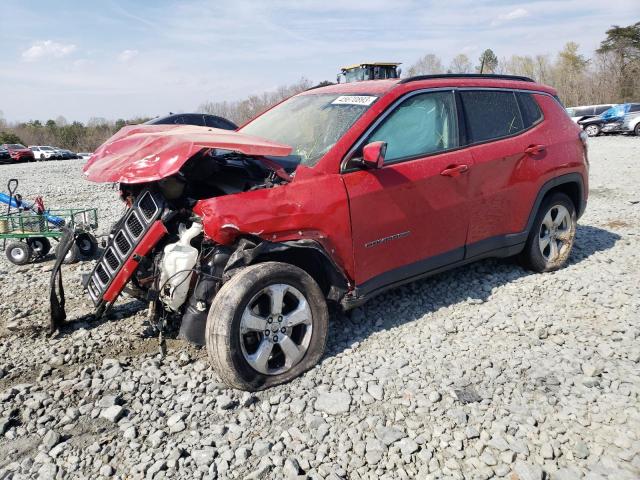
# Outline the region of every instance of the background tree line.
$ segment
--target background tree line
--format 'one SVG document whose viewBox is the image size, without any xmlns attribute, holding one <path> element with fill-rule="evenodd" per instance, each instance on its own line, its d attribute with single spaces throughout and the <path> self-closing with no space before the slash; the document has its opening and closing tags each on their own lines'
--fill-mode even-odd
<svg viewBox="0 0 640 480">
<path fill-rule="evenodd" d="M 475 63 L 464 53 L 456 55 L 446 67 L 437 54 L 427 53 L 404 71 L 404 76 L 444 73 L 489 73 L 523 75 L 556 88 L 561 99 L 567 106 L 640 101 L 640 22 L 624 27 L 612 25 L 598 48 L 590 58 L 581 53 L 577 43 L 569 41 L 556 56 L 546 55 L 499 57 L 490 49 L 486 49 Z M 148 118 L 110 121 L 103 118 L 92 118 L 85 124 L 78 122 L 68 123 L 62 116 L 42 123 L 37 120 L 24 123 L 6 123 L 0 111 L 0 143 L 21 143 L 29 145 L 53 145 L 77 151 L 92 151 L 126 124 L 142 123 Z M 244 100 L 205 102 L 199 106 L 198 111 L 228 118 L 238 124 L 242 124 L 282 100 L 313 86 L 313 82 L 303 77 L 294 83 L 259 95 L 251 95 Z M 317 85 L 331 84 L 324 81 Z"/>
</svg>

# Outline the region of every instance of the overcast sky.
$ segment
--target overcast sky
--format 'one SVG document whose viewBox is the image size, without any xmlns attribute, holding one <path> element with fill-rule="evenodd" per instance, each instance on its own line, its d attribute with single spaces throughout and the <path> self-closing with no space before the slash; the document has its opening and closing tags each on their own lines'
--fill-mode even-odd
<svg viewBox="0 0 640 480">
<path fill-rule="evenodd" d="M 81 0 L 0 0 L 0 110 L 8 121 L 54 118 L 61 114 L 69 120 L 85 121 L 91 117 L 119 118 L 195 110 L 203 101 L 232 100 L 294 82 L 303 75 L 314 81 L 334 80 L 339 66 L 364 61 L 402 61 L 405 68 L 425 53 L 437 53 L 446 65 L 456 53 L 465 52 L 475 64 L 482 49 L 491 47 L 500 58 L 516 54 L 556 53 L 568 41 L 577 41 L 585 55 L 590 56 L 612 24 L 628 25 L 640 20 L 640 0 L 610 0 L 595 3 L 582 0 L 500 1 L 449 0 L 445 1 L 393 0 L 215 0 L 93 1 Z"/>
</svg>

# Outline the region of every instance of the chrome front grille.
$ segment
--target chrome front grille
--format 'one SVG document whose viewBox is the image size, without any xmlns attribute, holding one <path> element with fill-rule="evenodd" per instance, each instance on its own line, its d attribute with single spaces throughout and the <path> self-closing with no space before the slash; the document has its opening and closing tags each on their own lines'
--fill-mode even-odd
<svg viewBox="0 0 640 480">
<path fill-rule="evenodd" d="M 145 191 L 138 198 L 132 207 L 127 211 L 110 236 L 108 243 L 102 255 L 91 274 L 85 286 L 96 306 L 101 303 L 104 293 L 150 227 L 160 216 L 162 212 L 162 197 L 149 191 Z"/>
<path fill-rule="evenodd" d="M 138 239 L 144 231 L 144 226 L 142 222 L 138 218 L 136 213 L 133 210 L 125 222 L 128 232 L 133 238 Z"/>
<path fill-rule="evenodd" d="M 115 245 L 117 250 L 124 259 L 131 250 L 133 246 L 131 242 L 127 237 L 127 235 L 124 230 L 122 230 L 116 234 L 114 238 Z"/>
<path fill-rule="evenodd" d="M 120 260 L 112 247 L 109 247 L 105 252 L 104 257 L 104 261 L 111 271 L 111 272 L 115 272 L 121 264 Z"/>
</svg>

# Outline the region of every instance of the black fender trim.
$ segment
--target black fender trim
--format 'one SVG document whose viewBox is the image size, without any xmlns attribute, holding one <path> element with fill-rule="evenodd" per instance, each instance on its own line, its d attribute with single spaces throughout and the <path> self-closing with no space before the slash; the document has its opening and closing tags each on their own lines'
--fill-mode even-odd
<svg viewBox="0 0 640 480">
<path fill-rule="evenodd" d="M 327 299 L 338 303 L 350 289 L 350 283 L 347 277 L 318 241 L 307 239 L 303 239 L 280 242 L 271 242 L 257 238 L 241 238 L 225 267 L 223 280 L 225 281 L 233 275 L 237 269 L 269 260 L 277 260 L 287 261 L 287 254 L 298 252 L 307 256 L 312 252 L 321 255 L 324 260 L 321 264 L 322 269 L 328 284 Z"/>
</svg>

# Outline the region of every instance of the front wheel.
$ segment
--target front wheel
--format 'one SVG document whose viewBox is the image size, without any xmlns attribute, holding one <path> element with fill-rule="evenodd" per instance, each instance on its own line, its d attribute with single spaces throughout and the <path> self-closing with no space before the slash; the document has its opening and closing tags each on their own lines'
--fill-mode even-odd
<svg viewBox="0 0 640 480">
<path fill-rule="evenodd" d="M 635 126 L 634 130 L 634 134 L 637 136 L 640 136 L 640 122 Z"/>
<path fill-rule="evenodd" d="M 595 124 L 591 124 L 593 125 L 588 125 L 585 129 L 586 132 L 589 137 L 594 137 L 599 135 L 601 131 L 601 127 Z"/>
<path fill-rule="evenodd" d="M 544 199 L 534 221 L 524 249 L 520 257 L 521 263 L 527 268 L 537 272 L 546 272 L 556 270 L 564 266 L 568 259 L 573 246 L 576 232 L 577 220 L 575 206 L 569 197 L 563 193 L 555 193 Z"/>
<path fill-rule="evenodd" d="M 209 311 L 206 328 L 206 345 L 211 364 L 225 383 L 231 387 L 249 391 L 262 390 L 289 381 L 316 365 L 322 356 L 325 348 L 328 326 L 328 312 L 324 294 L 311 276 L 299 268 L 289 264 L 277 262 L 267 262 L 246 267 L 224 284 L 214 299 Z"/>
</svg>

